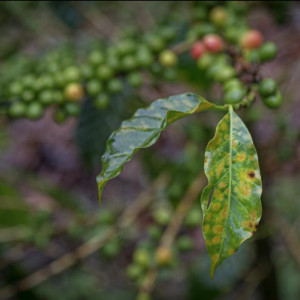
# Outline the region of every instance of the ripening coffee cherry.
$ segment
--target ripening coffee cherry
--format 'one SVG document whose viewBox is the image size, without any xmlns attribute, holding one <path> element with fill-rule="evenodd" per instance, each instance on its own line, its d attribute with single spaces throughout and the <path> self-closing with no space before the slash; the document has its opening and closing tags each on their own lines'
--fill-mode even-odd
<svg viewBox="0 0 300 300">
<path fill-rule="evenodd" d="M 217 53 L 223 50 L 224 46 L 224 43 L 222 39 L 219 35 L 215 34 L 208 34 L 204 36 L 203 41 L 204 45 L 208 52 Z"/>
<path fill-rule="evenodd" d="M 26 117 L 33 120 L 39 119 L 42 115 L 43 111 L 43 109 L 42 105 L 38 102 L 32 102 L 26 107 L 26 111 L 25 113 Z"/>
<path fill-rule="evenodd" d="M 224 102 L 227 104 L 236 104 L 240 102 L 242 100 L 245 95 L 245 89 L 241 87 L 236 86 L 226 92 L 224 98 Z"/>
<path fill-rule="evenodd" d="M 67 85 L 64 91 L 64 94 L 67 100 L 75 101 L 79 101 L 83 97 L 84 93 L 84 90 L 81 84 L 77 83 L 71 83 Z"/>
<path fill-rule="evenodd" d="M 219 26 L 221 27 L 225 25 L 227 18 L 227 14 L 226 9 L 222 6 L 215 6 L 210 12 L 209 16 L 210 20 L 214 25 Z"/>
<path fill-rule="evenodd" d="M 240 46 L 245 49 L 254 49 L 260 47 L 263 41 L 263 37 L 261 33 L 259 31 L 255 30 L 250 30 L 243 34 L 240 40 Z"/>
<path fill-rule="evenodd" d="M 170 248 L 163 246 L 161 246 L 156 250 L 155 255 L 156 261 L 159 266 L 165 266 L 170 265 L 171 262 L 173 257 L 171 249 L 168 249 Z"/>
<path fill-rule="evenodd" d="M 268 79 L 263 79 L 260 83 L 259 88 L 259 92 L 261 96 L 265 97 L 269 96 L 274 95 L 277 89 L 277 84 L 275 80 L 271 78 L 266 78 Z"/>
<path fill-rule="evenodd" d="M 206 50 L 204 44 L 200 41 L 198 41 L 194 43 L 190 51 L 191 56 L 193 56 L 191 57 L 195 59 L 195 60 L 199 58 L 204 54 Z"/>
<path fill-rule="evenodd" d="M 268 61 L 274 59 L 277 53 L 277 49 L 276 45 L 272 42 L 267 42 L 263 43 L 261 47 L 260 47 L 258 51 L 259 57 L 262 63 L 263 62 Z"/>
<path fill-rule="evenodd" d="M 266 97 L 262 97 L 262 100 L 265 105 L 270 108 L 277 108 L 281 105 L 282 101 L 282 97 L 279 91 L 275 95 L 273 95 Z"/>
<path fill-rule="evenodd" d="M 141 266 L 141 267 L 146 268 L 149 266 L 150 262 L 150 256 L 147 250 L 140 248 L 142 249 L 137 249 L 134 254 L 133 258 L 134 262 Z"/>
<path fill-rule="evenodd" d="M 99 80 L 95 79 L 91 79 L 93 80 L 88 81 L 86 87 L 87 93 L 91 96 L 95 96 L 99 94 L 102 90 L 103 89 L 102 84 Z"/>
<path fill-rule="evenodd" d="M 9 117 L 10 116 L 14 118 L 18 118 L 21 117 L 25 115 L 26 107 L 26 106 L 23 102 L 17 101 L 19 102 L 13 102 L 10 106 L 8 110 Z"/>
<path fill-rule="evenodd" d="M 163 50 L 159 55 L 159 62 L 160 62 L 162 66 L 167 67 L 172 67 L 176 65 L 177 61 L 177 57 L 175 53 L 173 51 L 169 50 Z"/>
<path fill-rule="evenodd" d="M 102 94 L 104 93 L 100 94 L 94 99 L 94 106 L 98 109 L 104 109 L 108 106 L 109 102 L 109 96 L 106 94 Z"/>
</svg>

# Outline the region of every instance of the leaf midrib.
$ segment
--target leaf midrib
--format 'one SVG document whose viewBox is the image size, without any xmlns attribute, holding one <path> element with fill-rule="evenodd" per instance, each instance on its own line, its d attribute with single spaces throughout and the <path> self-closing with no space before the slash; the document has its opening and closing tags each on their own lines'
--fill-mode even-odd
<svg viewBox="0 0 300 300">
<path fill-rule="evenodd" d="M 229 112 L 230 122 L 229 120 L 230 126 L 229 147 L 229 189 L 229 202 L 228 209 L 230 212 L 231 198 L 232 180 L 232 139 L 232 107 L 230 104 L 229 108 Z M 222 237 L 222 241 L 220 249 L 218 255 L 218 260 L 219 260 L 221 252 L 222 252 L 223 248 L 228 225 L 229 215 L 228 215 Z"/>
</svg>

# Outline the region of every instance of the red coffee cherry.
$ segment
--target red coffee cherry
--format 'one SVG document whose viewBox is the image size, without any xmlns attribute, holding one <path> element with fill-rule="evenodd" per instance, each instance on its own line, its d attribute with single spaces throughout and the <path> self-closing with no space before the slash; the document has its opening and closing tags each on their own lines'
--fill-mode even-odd
<svg viewBox="0 0 300 300">
<path fill-rule="evenodd" d="M 253 49 L 257 48 L 261 45 L 263 41 L 263 37 L 261 33 L 259 31 L 255 30 L 250 30 L 243 34 L 240 40 L 240 44 L 242 48 L 249 49 Z"/>
<path fill-rule="evenodd" d="M 199 58 L 204 54 L 206 50 L 204 44 L 200 41 L 198 41 L 194 43 L 192 47 L 190 52 L 191 54 L 191 55 L 195 60 Z"/>
<path fill-rule="evenodd" d="M 224 47 L 224 43 L 222 39 L 219 35 L 213 34 L 208 34 L 204 36 L 203 41 L 205 47 L 209 52 L 216 53 L 222 51 Z"/>
</svg>

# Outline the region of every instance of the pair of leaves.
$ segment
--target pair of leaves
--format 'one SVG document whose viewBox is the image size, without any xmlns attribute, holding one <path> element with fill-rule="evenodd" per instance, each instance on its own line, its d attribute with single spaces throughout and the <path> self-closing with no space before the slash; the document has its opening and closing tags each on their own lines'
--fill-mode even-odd
<svg viewBox="0 0 300 300">
<path fill-rule="evenodd" d="M 205 172 L 209 183 L 202 193 L 203 225 L 203 232 L 207 249 L 211 258 L 211 277 L 219 264 L 236 251 L 243 241 L 251 237 L 256 228 L 261 216 L 261 208 L 260 197 L 262 190 L 257 154 L 250 135 L 246 127 L 230 106 L 228 112 L 218 124 L 215 136 L 208 144 L 205 155 Z M 124 164 L 131 159 L 139 149 L 151 146 L 157 141 L 162 131 L 171 123 L 185 116 L 208 109 L 219 109 L 221 108 L 196 95 L 188 93 L 155 101 L 149 107 L 137 110 L 132 118 L 122 123 L 120 128 L 112 134 L 108 140 L 105 153 L 102 158 L 102 170 L 97 179 L 99 191 L 99 198 L 101 198 L 102 190 L 107 181 L 117 176 L 122 170 Z"/>
</svg>

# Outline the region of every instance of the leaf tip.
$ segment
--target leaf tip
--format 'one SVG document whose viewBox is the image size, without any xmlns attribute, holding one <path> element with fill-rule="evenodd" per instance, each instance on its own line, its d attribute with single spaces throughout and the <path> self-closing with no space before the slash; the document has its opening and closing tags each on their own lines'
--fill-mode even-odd
<svg viewBox="0 0 300 300">
<path fill-rule="evenodd" d="M 103 189 L 106 182 L 103 178 L 102 176 L 97 176 L 96 180 L 98 188 L 98 198 L 99 204 L 101 204 L 101 200 L 102 194 Z"/>
</svg>

